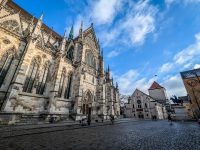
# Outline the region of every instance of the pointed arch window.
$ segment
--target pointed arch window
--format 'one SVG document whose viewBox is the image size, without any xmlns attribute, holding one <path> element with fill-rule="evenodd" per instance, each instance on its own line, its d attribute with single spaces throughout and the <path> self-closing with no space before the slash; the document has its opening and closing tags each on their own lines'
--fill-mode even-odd
<svg viewBox="0 0 200 150">
<path fill-rule="evenodd" d="M 86 64 L 90 65 L 89 64 L 89 54 L 87 52 L 86 57 Z"/>
<path fill-rule="evenodd" d="M 5 54 L 2 56 L 0 63 L 0 87 L 1 87 L 4 81 L 10 67 L 14 58 L 14 50 L 12 49 L 10 50 Z"/>
<path fill-rule="evenodd" d="M 65 78 L 66 70 L 64 67 L 61 75 L 59 87 L 58 92 L 58 97 L 61 98 L 63 89 L 64 82 Z"/>
<path fill-rule="evenodd" d="M 74 58 L 73 54 L 74 56 L 74 47 L 72 47 L 68 50 L 67 54 L 67 58 L 72 61 Z"/>
<path fill-rule="evenodd" d="M 93 66 L 95 70 L 96 68 L 96 61 L 94 57 Z"/>
<path fill-rule="evenodd" d="M 42 59 L 38 56 L 39 57 L 35 57 L 32 61 L 31 65 L 30 65 L 28 74 L 25 81 L 23 88 L 23 92 L 26 92 L 31 93 L 33 88 L 33 87 L 38 71 L 41 60 Z"/>
<path fill-rule="evenodd" d="M 72 82 L 72 73 L 70 73 L 68 77 L 68 81 L 65 91 L 64 99 L 65 97 L 65 99 L 69 99 L 70 95 L 71 88 Z"/>
<path fill-rule="evenodd" d="M 41 72 L 40 78 L 41 77 L 38 85 L 36 90 L 36 94 L 38 94 L 43 95 L 47 82 L 47 78 L 49 75 L 50 62 L 48 61 L 47 61 L 44 66 Z"/>
</svg>

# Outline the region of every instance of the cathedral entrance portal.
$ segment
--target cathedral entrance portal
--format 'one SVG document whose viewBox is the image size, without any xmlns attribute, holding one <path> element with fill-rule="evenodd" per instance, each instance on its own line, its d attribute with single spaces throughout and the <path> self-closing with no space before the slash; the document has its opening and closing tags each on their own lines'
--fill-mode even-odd
<svg viewBox="0 0 200 150">
<path fill-rule="evenodd" d="M 144 117 L 143 113 L 139 112 L 138 114 L 138 118 L 144 118 Z"/>
<path fill-rule="evenodd" d="M 82 107 L 83 111 L 83 115 L 85 115 L 89 118 L 87 119 L 90 119 L 92 108 L 91 110 L 92 106 L 92 95 L 90 91 L 88 91 L 85 96 L 84 99 Z"/>
</svg>

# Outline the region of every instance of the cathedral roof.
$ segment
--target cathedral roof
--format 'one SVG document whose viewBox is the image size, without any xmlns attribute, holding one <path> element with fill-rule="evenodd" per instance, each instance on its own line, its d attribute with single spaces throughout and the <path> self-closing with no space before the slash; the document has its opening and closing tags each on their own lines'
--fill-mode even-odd
<svg viewBox="0 0 200 150">
<path fill-rule="evenodd" d="M 147 90 L 151 90 L 163 88 L 163 87 L 158 84 L 158 83 L 154 81 L 150 88 Z"/>
<path fill-rule="evenodd" d="M 8 1 L 7 5 L 11 7 L 13 9 L 14 9 L 15 12 L 19 12 L 17 11 L 21 10 L 20 13 L 23 17 L 28 18 L 32 18 L 32 15 L 25 10 L 21 7 L 12 1 Z M 63 37 L 56 32 L 47 26 L 48 25 L 42 24 L 42 28 L 48 33 L 52 32 L 52 35 L 56 38 L 60 39 L 61 41 L 62 38 Z M 34 24 L 36 24 L 38 20 L 37 18 L 34 18 Z"/>
</svg>

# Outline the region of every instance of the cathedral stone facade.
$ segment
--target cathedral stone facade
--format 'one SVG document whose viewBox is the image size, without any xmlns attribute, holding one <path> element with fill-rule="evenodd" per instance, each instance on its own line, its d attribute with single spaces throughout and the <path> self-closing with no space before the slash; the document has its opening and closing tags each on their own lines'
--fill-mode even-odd
<svg viewBox="0 0 200 150">
<path fill-rule="evenodd" d="M 120 109 L 118 85 L 113 85 L 113 80 L 110 76 L 110 68 L 104 70 L 104 64 L 103 51 L 100 50 L 99 40 L 97 39 L 94 31 L 93 24 L 85 30 L 83 30 L 83 22 L 81 22 L 78 36 L 74 38 L 73 31 L 73 25 L 67 39 L 66 32 L 61 36 L 41 22 L 44 16 L 43 12 L 38 20 L 22 8 L 13 2 L 8 0 L 0 0 L 0 105 L 1 109 L 0 116 L 0 121 L 11 123 L 18 122 L 27 116 L 47 121 L 52 116 L 57 118 L 57 120 L 65 120 L 71 118 L 78 121 L 84 117 L 89 117 L 93 119 L 99 118 L 104 119 L 108 118 L 110 114 L 117 116 L 119 115 Z"/>
</svg>

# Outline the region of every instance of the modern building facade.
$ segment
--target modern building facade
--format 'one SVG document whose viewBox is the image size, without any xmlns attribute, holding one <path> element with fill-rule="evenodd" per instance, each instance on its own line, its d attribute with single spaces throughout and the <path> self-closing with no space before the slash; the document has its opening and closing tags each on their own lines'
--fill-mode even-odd
<svg viewBox="0 0 200 150">
<path fill-rule="evenodd" d="M 73 25 L 68 37 L 66 31 L 62 37 L 52 29 L 42 23 L 44 13 L 37 19 L 22 8 L 13 2 L 8 0 L 0 0 L 0 108 L 1 106 L 0 120 L 10 122 L 18 122 L 22 117 L 27 115 L 37 117 L 48 120 L 48 118 L 54 116 L 59 120 L 68 119 L 69 115 L 76 120 L 86 117 L 91 117 L 91 119 L 98 117 L 105 118 L 111 114 L 116 115 L 120 115 L 120 109 L 118 85 L 113 85 L 113 80 L 110 76 L 110 68 L 104 70 L 104 62 L 103 53 L 100 49 L 99 41 L 96 37 L 92 23 L 85 31 L 81 22 L 78 36 L 74 37 L 74 32 Z"/>
</svg>

